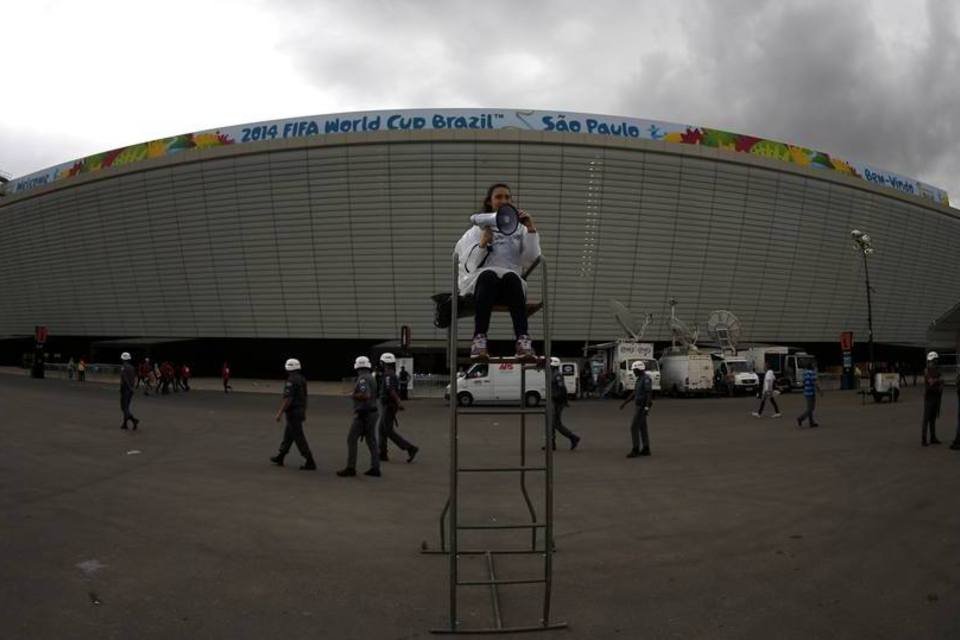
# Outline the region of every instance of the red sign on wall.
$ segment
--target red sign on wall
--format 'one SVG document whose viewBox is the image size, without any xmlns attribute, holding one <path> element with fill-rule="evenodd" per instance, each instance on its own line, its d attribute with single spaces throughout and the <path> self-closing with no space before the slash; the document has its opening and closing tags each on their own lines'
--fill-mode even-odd
<svg viewBox="0 0 960 640">
<path fill-rule="evenodd" d="M 840 333 L 840 342 L 841 350 L 845 352 L 852 351 L 854 343 L 854 335 L 852 331 L 845 331 Z"/>
</svg>

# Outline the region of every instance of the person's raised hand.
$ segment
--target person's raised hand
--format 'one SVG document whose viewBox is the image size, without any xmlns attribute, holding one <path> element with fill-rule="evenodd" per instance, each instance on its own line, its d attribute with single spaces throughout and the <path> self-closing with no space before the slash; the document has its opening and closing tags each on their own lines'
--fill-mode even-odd
<svg viewBox="0 0 960 640">
<path fill-rule="evenodd" d="M 519 222 L 525 226 L 530 233 L 536 233 L 536 227 L 533 218 L 527 213 L 523 210 L 518 210 L 518 218 Z"/>
<path fill-rule="evenodd" d="M 493 231 L 491 227 L 483 227 L 482 233 L 479 245 L 482 247 L 486 247 L 492 244 L 493 240 Z"/>
</svg>

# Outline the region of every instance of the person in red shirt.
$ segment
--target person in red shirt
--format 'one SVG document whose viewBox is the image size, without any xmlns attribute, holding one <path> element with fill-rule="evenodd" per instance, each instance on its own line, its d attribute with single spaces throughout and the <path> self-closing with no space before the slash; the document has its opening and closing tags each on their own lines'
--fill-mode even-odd
<svg viewBox="0 0 960 640">
<path fill-rule="evenodd" d="M 165 395 L 169 394 L 170 386 L 174 379 L 174 367 L 168 360 L 162 363 L 160 368 L 161 372 L 162 388 L 162 394 Z"/>
<path fill-rule="evenodd" d="M 225 361 L 222 366 L 221 373 L 224 391 L 226 393 L 233 388 L 229 385 L 230 380 L 231 372 L 228 362 Z"/>
<path fill-rule="evenodd" d="M 142 362 L 141 362 L 138 368 L 138 375 L 137 386 L 139 387 L 142 383 L 144 390 L 144 395 L 148 397 L 151 386 L 150 381 L 150 375 L 152 370 L 148 357 Z"/>
<path fill-rule="evenodd" d="M 184 363 L 180 369 L 180 380 L 181 386 L 184 391 L 190 391 L 189 381 L 191 374 L 191 370 L 188 364 Z"/>
</svg>

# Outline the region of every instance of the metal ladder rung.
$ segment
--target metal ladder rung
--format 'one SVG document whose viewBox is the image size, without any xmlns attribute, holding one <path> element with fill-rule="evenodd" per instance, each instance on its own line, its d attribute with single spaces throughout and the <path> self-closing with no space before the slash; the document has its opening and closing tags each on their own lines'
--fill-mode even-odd
<svg viewBox="0 0 960 640">
<path fill-rule="evenodd" d="M 465 581 L 457 582 L 457 586 L 489 586 L 510 585 L 533 584 L 538 584 L 545 583 L 546 579 L 517 579 L 499 580 L 477 581 Z"/>
<path fill-rule="evenodd" d="M 546 471 L 546 466 L 519 466 L 517 467 L 476 467 L 458 468 L 457 471 L 461 473 L 486 472 L 521 472 L 532 471 L 530 472 Z"/>
<path fill-rule="evenodd" d="M 481 407 L 460 408 L 457 410 L 458 415 L 545 415 L 547 409 L 543 408 L 503 408 Z"/>
<path fill-rule="evenodd" d="M 508 529 L 520 529 L 541 528 L 545 528 L 546 524 L 544 523 L 530 523 L 528 524 L 510 524 L 500 525 L 484 524 L 462 525 L 457 525 L 456 530 L 485 530 Z"/>
</svg>

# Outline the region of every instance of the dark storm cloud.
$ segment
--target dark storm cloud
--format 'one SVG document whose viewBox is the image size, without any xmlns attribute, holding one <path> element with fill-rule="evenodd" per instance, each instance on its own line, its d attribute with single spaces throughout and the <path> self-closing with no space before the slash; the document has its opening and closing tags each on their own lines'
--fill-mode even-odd
<svg viewBox="0 0 960 640">
<path fill-rule="evenodd" d="M 765 2 L 755 1 L 631 2 L 470 3 L 465 1 L 435 2 L 316 3 L 291 0 L 282 5 L 298 24 L 283 44 L 310 83 L 339 93 L 358 108 L 486 105 L 595 111 L 713 126 L 804 145 L 915 177 L 948 189 L 960 200 L 960 154 L 955 150 L 960 127 L 960 82 L 954 76 L 958 67 L 958 15 L 952 3 L 839 3 L 823 0 Z M 897 22 L 915 25 L 916 36 L 898 38 Z"/>
<path fill-rule="evenodd" d="M 958 63 L 957 13 L 952 4 L 931 2 L 914 12 L 903 7 L 886 18 L 909 20 L 926 27 L 929 35 L 912 41 L 885 42 L 860 3 L 819 2 L 707 3 L 698 18 L 684 23 L 686 51 L 682 58 L 645 57 L 632 84 L 621 96 L 622 109 L 627 112 L 666 109 L 686 120 L 802 144 L 919 178 L 945 188 L 960 198 L 958 136 L 960 132 L 960 85 L 955 76 Z"/>
</svg>

